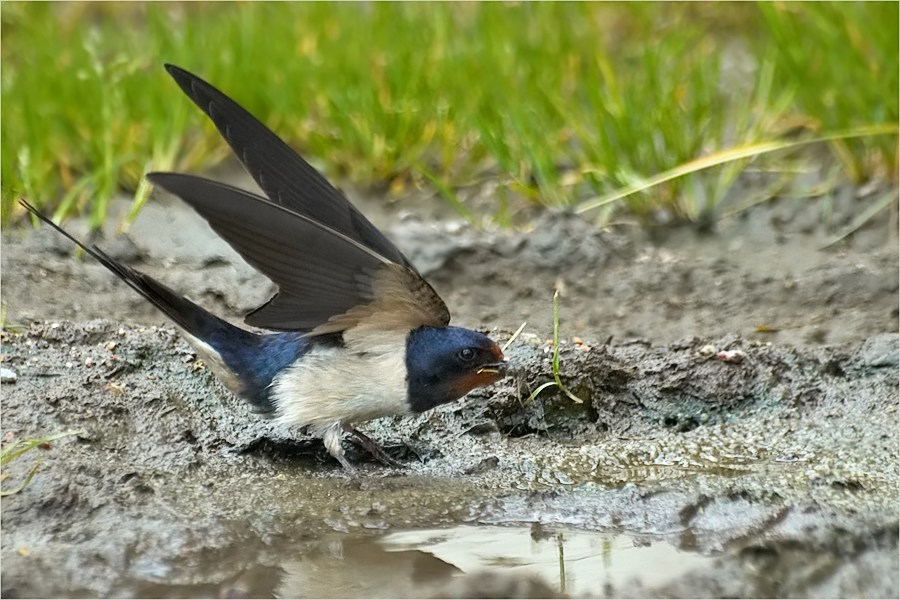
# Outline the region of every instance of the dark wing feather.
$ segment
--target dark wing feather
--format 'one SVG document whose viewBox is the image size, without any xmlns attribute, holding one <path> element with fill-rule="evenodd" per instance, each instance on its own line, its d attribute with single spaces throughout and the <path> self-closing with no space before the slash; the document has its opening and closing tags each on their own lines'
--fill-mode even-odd
<svg viewBox="0 0 900 600">
<path fill-rule="evenodd" d="M 219 90 L 198 77 L 176 66 L 167 64 L 166 69 L 186 94 L 212 121 L 250 174 L 271 201 L 300 215 L 306 216 L 374 250 L 386 258 L 415 271 L 408 259 L 383 234 L 316 170 L 256 118 Z"/>
<path fill-rule="evenodd" d="M 276 330 L 309 331 L 316 329 L 316 334 L 348 329 L 367 317 L 394 315 L 385 322 L 402 321 L 404 325 L 412 327 L 423 325 L 441 326 L 449 323 L 449 312 L 434 290 L 416 273 L 384 256 L 360 242 L 304 214 L 299 214 L 259 196 L 227 185 L 194 176 L 170 173 L 152 173 L 147 176 L 149 180 L 183 199 L 208 221 L 211 227 L 249 263 L 279 286 L 279 292 L 267 303 L 249 315 L 246 320 L 249 325 Z M 335 322 L 334 326 L 320 327 L 327 322 Z"/>
<path fill-rule="evenodd" d="M 234 342 L 240 340 L 242 336 L 251 337 L 249 333 L 239 329 L 223 321 L 148 275 L 122 264 L 110 257 L 98 247 L 93 245 L 89 246 L 83 243 L 25 201 L 19 200 L 20 204 L 41 221 L 67 238 L 99 262 L 190 334 L 202 340 L 209 340 L 215 331 L 225 332 Z"/>
</svg>

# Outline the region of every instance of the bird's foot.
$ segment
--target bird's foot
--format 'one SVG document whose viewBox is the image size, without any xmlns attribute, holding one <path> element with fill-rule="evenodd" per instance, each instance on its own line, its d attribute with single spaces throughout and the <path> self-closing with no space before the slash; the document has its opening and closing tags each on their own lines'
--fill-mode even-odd
<svg viewBox="0 0 900 600">
<path fill-rule="evenodd" d="M 343 428 L 340 422 L 336 422 L 326 428 L 322 433 L 322 439 L 326 449 L 342 466 L 348 473 L 354 473 L 357 471 L 347 459 L 342 444 L 342 440 Z"/>
<path fill-rule="evenodd" d="M 373 457 L 384 465 L 391 468 L 401 468 L 403 465 L 388 455 L 380 445 L 363 433 L 349 425 L 344 425 L 344 430 L 353 438 L 355 442 L 370 453 Z"/>
</svg>

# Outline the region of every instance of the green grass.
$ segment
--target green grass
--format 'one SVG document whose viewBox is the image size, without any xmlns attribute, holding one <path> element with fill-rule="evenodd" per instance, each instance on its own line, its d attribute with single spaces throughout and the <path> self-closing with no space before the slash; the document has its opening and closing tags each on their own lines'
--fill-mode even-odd
<svg viewBox="0 0 900 600">
<path fill-rule="evenodd" d="M 900 85 L 898 65 L 898 3 L 839 3 L 823 2 L 798 5 L 789 3 L 761 4 L 760 9 L 768 35 L 773 43 L 760 48 L 760 52 L 768 52 L 779 67 L 776 73 L 776 84 L 792 91 L 796 113 L 808 120 L 803 124 L 816 132 L 833 131 L 879 123 L 897 124 L 899 119 L 897 90 Z M 831 146 L 847 174 L 857 183 L 875 177 L 897 177 L 897 137 L 882 135 L 832 141 Z"/>
<path fill-rule="evenodd" d="M 44 437 L 17 439 L 4 443 L 0 453 L 0 465 L 3 469 L 0 481 L 5 481 L 9 474 L 7 468 L 11 461 L 37 448 L 49 449 L 51 442 L 74 435 L 85 435 L 84 430 L 71 430 Z M 24 490 L 36 474 L 41 466 L 41 461 L 37 460 L 27 472 L 18 486 L 12 489 L 0 490 L 0 497 L 14 495 Z"/>
<path fill-rule="evenodd" d="M 559 291 L 555 290 L 553 298 L 553 333 L 552 352 L 551 369 L 553 377 L 553 381 L 544 382 L 532 391 L 525 402 L 526 404 L 535 400 L 544 390 L 554 386 L 564 393 L 569 399 L 578 404 L 582 404 L 583 400 L 578 397 L 562 382 L 560 374 L 560 350 L 559 327 L 560 318 L 559 303 Z"/>
<path fill-rule="evenodd" d="M 229 149 L 162 70 L 163 61 L 190 69 L 234 97 L 333 178 L 397 195 L 414 186 L 428 186 L 469 220 L 484 214 L 504 223 L 528 205 L 575 206 L 603 222 L 627 213 L 645 221 L 664 213 L 678 220 L 701 221 L 716 215 L 722 198 L 748 165 L 778 168 L 783 154 L 751 155 L 693 170 L 705 158 L 799 134 L 825 138 L 836 132 L 881 131 L 828 142 L 844 177 L 858 183 L 874 177 L 896 179 L 898 99 L 897 3 L 720 4 L 716 3 L 482 3 L 476 4 L 356 3 L 0 3 L 2 22 L 2 222 L 22 216 L 14 201 L 21 196 L 59 218 L 86 212 L 95 228 L 104 220 L 109 199 L 121 189 L 135 195 L 133 215 L 148 197 L 142 175 L 151 170 L 202 170 L 224 159 Z M 459 191 L 490 181 L 496 184 L 495 202 L 475 204 Z M 807 163 L 812 154 L 789 157 Z"/>
</svg>

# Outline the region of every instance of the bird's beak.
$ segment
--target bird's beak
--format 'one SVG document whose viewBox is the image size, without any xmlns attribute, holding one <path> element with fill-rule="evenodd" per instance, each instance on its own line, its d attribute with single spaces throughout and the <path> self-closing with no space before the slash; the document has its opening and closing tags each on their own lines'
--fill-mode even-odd
<svg viewBox="0 0 900 600">
<path fill-rule="evenodd" d="M 502 375 L 506 373 L 509 367 L 508 361 L 504 360 L 495 363 L 491 363 L 484 365 L 477 370 L 477 374 L 481 374 L 485 373 L 496 374 Z"/>
</svg>

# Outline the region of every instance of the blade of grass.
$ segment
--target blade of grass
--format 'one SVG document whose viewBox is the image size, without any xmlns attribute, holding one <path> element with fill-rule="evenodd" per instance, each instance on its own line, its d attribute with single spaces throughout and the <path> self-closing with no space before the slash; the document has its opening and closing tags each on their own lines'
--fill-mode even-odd
<svg viewBox="0 0 900 600">
<path fill-rule="evenodd" d="M 13 460 L 27 452 L 39 447 L 68 436 L 85 434 L 85 430 L 71 430 L 41 438 L 35 438 L 19 439 L 10 443 L 0 450 L 0 466 L 5 467 Z M 39 460 L 29 471 L 26 475 L 23 483 L 18 487 L 12 490 L 8 490 L 0 491 L 0 497 L 12 495 L 20 492 L 28 485 L 39 469 L 41 463 Z"/>
<path fill-rule="evenodd" d="M 850 235 L 859 229 L 877 214 L 890 206 L 897 201 L 898 195 L 898 191 L 895 189 L 886 193 L 880 198 L 872 203 L 861 213 L 843 230 L 828 242 L 819 248 L 821 250 L 836 244 Z"/>
<path fill-rule="evenodd" d="M 733 217 L 771 199 L 785 188 L 795 177 L 795 173 L 784 173 L 769 184 L 756 191 L 751 191 L 740 205 L 731 209 L 721 212 L 719 216 L 722 219 Z"/>
<path fill-rule="evenodd" d="M 786 140 L 765 142 L 735 147 L 704 156 L 629 186 L 620 189 L 603 197 L 586 200 L 576 207 L 575 212 L 581 214 L 614 202 L 625 197 L 648 189 L 686 175 L 692 173 L 733 161 L 817 143 L 829 142 L 837 140 L 882 135 L 897 135 L 899 127 L 895 124 L 884 123 L 880 124 L 863 126 L 844 131 L 834 132 L 802 140 Z"/>
<path fill-rule="evenodd" d="M 0 497 L 7 497 L 18 493 L 26 488 L 38 471 L 42 463 L 43 462 L 39 460 L 36 464 L 31 467 L 25 477 L 21 485 L 11 490 L 0 490 Z"/>
<path fill-rule="evenodd" d="M 26 452 L 36 447 L 47 444 L 62 438 L 74 435 L 86 435 L 83 429 L 78 430 L 71 430 L 41 438 L 31 438 L 16 440 L 0 450 L 0 466 L 6 465 L 12 460 Z"/>
<path fill-rule="evenodd" d="M 507 349 L 513 342 L 521 333 L 524 329 L 527 324 L 527 321 L 522 323 L 519 327 L 504 345 L 501 349 L 504 353 Z"/>
<path fill-rule="evenodd" d="M 558 567 L 560 583 L 559 592 L 565 596 L 567 589 L 567 582 L 565 561 L 564 542 L 564 538 L 562 533 L 558 533 L 556 538 L 558 550 Z"/>
<path fill-rule="evenodd" d="M 554 380 L 541 385 L 532 392 L 526 400 L 526 403 L 530 403 L 545 389 L 554 385 L 573 401 L 579 404 L 583 403 L 583 400 L 579 398 L 568 389 L 562 381 L 559 373 L 560 359 L 559 330 L 559 290 L 556 290 L 553 297 L 553 347 L 552 370 Z"/>
</svg>

